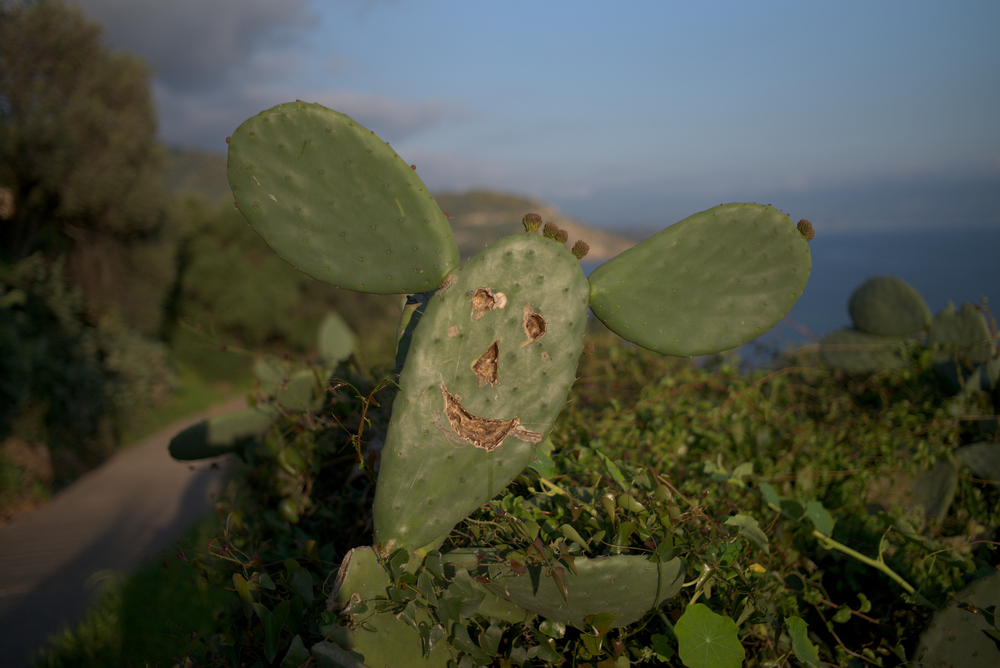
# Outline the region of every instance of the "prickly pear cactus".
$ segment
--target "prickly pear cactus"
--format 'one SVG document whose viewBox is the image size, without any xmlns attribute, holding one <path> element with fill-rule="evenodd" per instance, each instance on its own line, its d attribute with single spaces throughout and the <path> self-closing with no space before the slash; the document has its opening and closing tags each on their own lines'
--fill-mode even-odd
<svg viewBox="0 0 1000 668">
<path fill-rule="evenodd" d="M 913 287 L 901 279 L 889 276 L 877 276 L 867 280 L 855 289 L 850 298 L 848 308 L 854 327 L 836 330 L 824 337 L 819 346 L 820 359 L 829 366 L 852 373 L 865 373 L 906 367 L 910 360 L 901 352 L 910 336 L 924 330 L 930 321 L 930 312 L 923 299 Z"/>
<path fill-rule="evenodd" d="M 597 268 L 591 275 L 591 308 L 602 322 L 625 339 L 660 353 L 685 356 L 717 352 L 733 348 L 768 332 L 788 311 L 801 295 L 811 270 L 811 256 L 805 236 L 784 214 L 768 206 L 753 204 L 726 204 L 704 211 L 669 227 Z"/>
<path fill-rule="evenodd" d="M 587 318 L 588 283 L 575 257 L 562 245 L 534 233 L 501 239 L 452 273 L 429 301 L 410 342 L 384 450 L 375 503 L 375 540 L 386 552 L 401 547 L 414 551 L 441 538 L 477 507 L 500 492 L 533 458 L 536 450 L 562 408 L 574 378 Z"/>
<path fill-rule="evenodd" d="M 903 336 L 912 334 L 927 328 L 931 320 L 931 314 L 924 300 L 914 288 L 901 279 L 890 276 L 878 276 L 867 280 L 854 291 L 849 301 L 849 312 L 856 328 L 866 333 L 884 336 Z"/>
<path fill-rule="evenodd" d="M 348 117 L 313 104 L 295 102 L 265 111 L 241 125 L 230 140 L 228 173 L 239 210 L 279 256 L 311 276 L 336 285 L 365 292 L 408 294 L 397 339 L 399 382 L 377 482 L 374 513 L 375 549 L 355 549 L 344 561 L 332 605 L 343 621 L 312 653 L 323 665 L 438 665 L 465 652 L 462 664 L 494 657 L 501 628 L 492 624 L 476 644 L 463 620 L 477 611 L 497 622 L 523 621 L 534 614 L 584 627 L 588 615 L 615 615 L 615 625 L 629 625 L 676 593 L 684 579 L 679 559 L 664 563 L 634 555 L 575 560 L 575 572 L 559 585 L 549 581 L 535 589 L 529 579 L 476 584 L 464 566 L 447 579 L 429 564 L 442 562 L 436 551 L 457 523 L 502 490 L 531 462 L 567 399 L 583 344 L 588 304 L 605 324 L 628 340 L 664 354 L 691 355 L 731 349 L 767 331 L 789 310 L 804 288 L 812 264 L 807 243 L 814 233 L 806 220 L 795 226 L 787 216 L 768 206 L 730 203 L 693 216 L 599 267 L 588 281 L 578 263 L 588 250 L 584 241 L 566 249 L 567 232 L 531 213 L 524 218 L 526 234 L 503 238 L 460 267 L 457 249 L 445 218 L 414 171 L 384 142 Z M 421 564 L 460 606 L 438 606 L 426 573 L 388 574 L 401 554 L 405 564 Z M 397 586 L 412 592 L 415 584 L 427 602 L 417 615 Z M 538 658 L 557 662 L 547 644 L 538 646 Z M 298 388 L 293 376 L 275 392 Z M 300 406 L 312 408 L 306 395 Z"/>
<path fill-rule="evenodd" d="M 995 615 L 1000 611 L 1000 571 L 976 581 L 957 595 L 956 599 L 935 614 L 930 624 L 921 636 L 912 666 L 953 668 L 994 668 L 1000 664 L 1000 626 Z"/>
<path fill-rule="evenodd" d="M 280 411 L 275 405 L 266 405 L 250 407 L 228 414 L 206 419 L 184 430 L 172 438 L 169 445 L 170 455 L 175 459 L 185 461 L 205 459 L 237 451 L 249 442 L 257 439 L 264 435 L 279 417 Z"/>
<path fill-rule="evenodd" d="M 231 137 L 227 171 L 237 204 L 244 217 L 279 256 L 311 277 L 348 289 L 379 294 L 398 294 L 436 289 L 447 272 L 458 264 L 458 250 L 446 219 L 418 175 L 386 143 L 347 116 L 315 104 L 299 102 L 279 105 L 243 122 Z"/>
<path fill-rule="evenodd" d="M 582 630 L 588 630 L 586 617 L 597 614 L 611 614 L 615 616 L 609 628 L 620 628 L 634 623 L 679 592 L 684 580 L 684 568 L 679 558 L 658 564 L 640 555 L 616 555 L 592 559 L 575 558 L 574 571 L 565 572 L 567 597 L 563 596 L 553 578 L 543 576 L 535 579 L 527 575 L 498 579 L 487 587 L 498 596 L 547 619 L 573 626 Z"/>
<path fill-rule="evenodd" d="M 372 668 L 394 668 L 404 666 L 421 666 L 445 668 L 452 657 L 445 643 L 438 643 L 427 653 L 421 635 L 411 623 L 391 612 L 378 610 L 378 599 L 387 600 L 391 579 L 372 548 L 355 548 L 345 556 L 327 604 L 328 611 L 339 611 L 346 622 L 330 629 L 330 642 L 319 643 L 310 650 L 320 661 L 329 660 L 336 666 L 368 666 Z M 431 618 L 424 612 L 413 611 L 414 623 L 427 625 Z"/>
<path fill-rule="evenodd" d="M 883 369 L 904 368 L 908 362 L 900 352 L 905 341 L 904 337 L 881 336 L 854 329 L 838 329 L 823 338 L 819 351 L 820 359 L 827 365 L 852 373 L 867 373 Z"/>
</svg>

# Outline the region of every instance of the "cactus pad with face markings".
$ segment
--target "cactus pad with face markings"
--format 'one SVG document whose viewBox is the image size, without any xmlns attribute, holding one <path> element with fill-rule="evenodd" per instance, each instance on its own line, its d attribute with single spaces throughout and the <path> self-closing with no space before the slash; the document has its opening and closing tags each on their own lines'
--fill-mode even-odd
<svg viewBox="0 0 1000 668">
<path fill-rule="evenodd" d="M 410 343 L 382 459 L 375 502 L 376 543 L 386 549 L 403 547 L 412 551 L 428 545 L 501 490 L 533 459 L 537 445 L 563 407 L 575 373 L 587 317 L 588 284 L 576 258 L 562 245 L 535 234 L 522 234 L 495 243 L 454 272 L 455 282 L 431 298 Z"/>
<path fill-rule="evenodd" d="M 602 265 L 591 274 L 591 308 L 600 320 L 620 336 L 645 348 L 667 354 L 685 356 L 718 352 L 736 347 L 770 330 L 789 310 L 804 290 L 812 264 L 807 242 L 786 215 L 770 207 L 754 204 L 729 204 L 716 207 L 690 217 L 666 229 Z"/>
<path fill-rule="evenodd" d="M 314 278 L 351 290 L 383 294 L 421 293 L 438 287 L 443 277 L 459 263 L 458 250 L 447 221 L 420 178 L 384 141 L 349 117 L 316 104 L 297 102 L 277 106 L 247 120 L 236 130 L 229 143 L 228 175 L 239 209 L 252 226 L 281 258 Z"/>
</svg>

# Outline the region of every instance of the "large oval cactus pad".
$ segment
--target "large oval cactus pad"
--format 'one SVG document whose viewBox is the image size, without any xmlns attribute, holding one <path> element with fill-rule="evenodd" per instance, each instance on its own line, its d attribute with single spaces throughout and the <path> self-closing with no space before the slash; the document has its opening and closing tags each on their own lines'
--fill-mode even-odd
<svg viewBox="0 0 1000 668">
<path fill-rule="evenodd" d="M 402 373 L 384 449 L 374 505 L 375 541 L 385 550 L 403 547 L 412 551 L 429 546 L 480 505 L 501 491 L 533 459 L 537 447 L 563 406 L 575 375 L 587 318 L 588 283 L 575 257 L 561 244 L 531 233 L 499 240 L 450 275 L 437 295 L 432 296 L 413 336 Z"/>
<path fill-rule="evenodd" d="M 712 353 L 734 348 L 766 332 L 787 313 L 803 291 L 811 269 L 809 245 L 787 215 L 771 207 L 756 204 L 738 203 L 718 206 L 680 221 L 597 268 L 591 275 L 591 309 L 604 324 L 624 338 L 650 350 L 681 356 Z"/>
<path fill-rule="evenodd" d="M 228 174 L 238 207 L 251 225 L 280 257 L 310 276 L 346 289 L 379 294 L 420 293 L 437 287 L 445 275 L 459 263 L 459 253 L 446 218 L 414 170 L 397 155 L 390 146 L 349 117 L 316 104 L 298 102 L 276 106 L 242 123 L 229 141 Z"/>
</svg>

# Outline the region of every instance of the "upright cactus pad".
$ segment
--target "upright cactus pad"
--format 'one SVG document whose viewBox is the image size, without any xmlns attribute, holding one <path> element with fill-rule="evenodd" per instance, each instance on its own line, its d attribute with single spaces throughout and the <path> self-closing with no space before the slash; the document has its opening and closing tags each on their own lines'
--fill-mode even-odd
<svg viewBox="0 0 1000 668">
<path fill-rule="evenodd" d="M 966 359 L 973 364 L 984 363 L 994 356 L 996 344 L 986 319 L 982 312 L 970 303 L 963 304 L 959 312 L 952 303 L 948 302 L 945 308 L 935 316 L 928 329 L 928 344 L 941 345 L 942 349 L 934 361 L 942 362 L 954 359 Z"/>
<path fill-rule="evenodd" d="M 403 547 L 411 551 L 424 547 L 447 533 L 477 507 L 501 491 L 533 458 L 538 444 L 551 427 L 573 383 L 587 317 L 588 283 L 575 257 L 563 245 L 535 234 L 522 234 L 498 241 L 454 272 L 431 299 L 413 334 L 393 408 L 376 493 L 374 513 L 376 543 L 387 549 Z"/>
<path fill-rule="evenodd" d="M 883 336 L 906 336 L 925 329 L 931 321 L 931 314 L 924 300 L 914 288 L 899 278 L 888 276 L 878 276 L 867 280 L 852 293 L 849 303 L 849 312 L 856 328 L 863 332 Z"/>
<path fill-rule="evenodd" d="M 417 293 L 437 288 L 444 276 L 459 263 L 458 250 L 447 221 L 420 178 L 384 141 L 349 117 L 316 104 L 298 102 L 276 106 L 242 123 L 229 141 L 228 176 L 241 213 L 280 257 L 312 277 L 347 289 L 378 294 Z"/>
<path fill-rule="evenodd" d="M 324 365 L 333 369 L 353 354 L 357 345 L 356 336 L 347 323 L 338 313 L 330 311 L 324 318 L 319 328 L 317 345 L 319 353 Z"/>
<path fill-rule="evenodd" d="M 717 352 L 736 347 L 766 332 L 784 316 L 803 292 L 812 265 L 807 241 L 787 216 L 768 206 L 753 204 L 726 204 L 696 214 L 668 228 L 597 268 L 591 275 L 591 309 L 604 324 L 624 338 L 645 348 L 667 354 L 685 356 Z"/>
</svg>

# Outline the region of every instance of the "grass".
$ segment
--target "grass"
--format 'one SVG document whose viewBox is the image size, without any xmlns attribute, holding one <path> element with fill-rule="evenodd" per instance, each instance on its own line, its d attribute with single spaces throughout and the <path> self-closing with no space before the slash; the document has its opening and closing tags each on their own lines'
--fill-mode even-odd
<svg viewBox="0 0 1000 668">
<path fill-rule="evenodd" d="M 109 667 L 124 666 L 166 668 L 178 664 L 190 643 L 212 633 L 228 608 L 229 594 L 220 583 L 209 583 L 198 555 L 204 552 L 207 542 L 218 533 L 219 520 L 211 515 L 190 530 L 178 543 L 187 561 L 179 560 L 175 551 L 163 553 L 131 575 L 104 574 L 106 581 L 103 590 L 82 621 L 73 630 L 66 630 L 50 638 L 50 647 L 38 655 L 32 665 L 36 668 Z"/>
<path fill-rule="evenodd" d="M 172 423 L 191 414 L 196 413 L 236 395 L 249 393 L 253 389 L 252 376 L 248 373 L 243 374 L 233 381 L 212 381 L 202 376 L 194 366 L 182 362 L 177 364 L 177 373 L 180 383 L 180 387 L 165 404 L 153 410 L 138 424 L 124 432 L 122 436 L 123 447 L 127 447 L 160 430 Z"/>
</svg>

